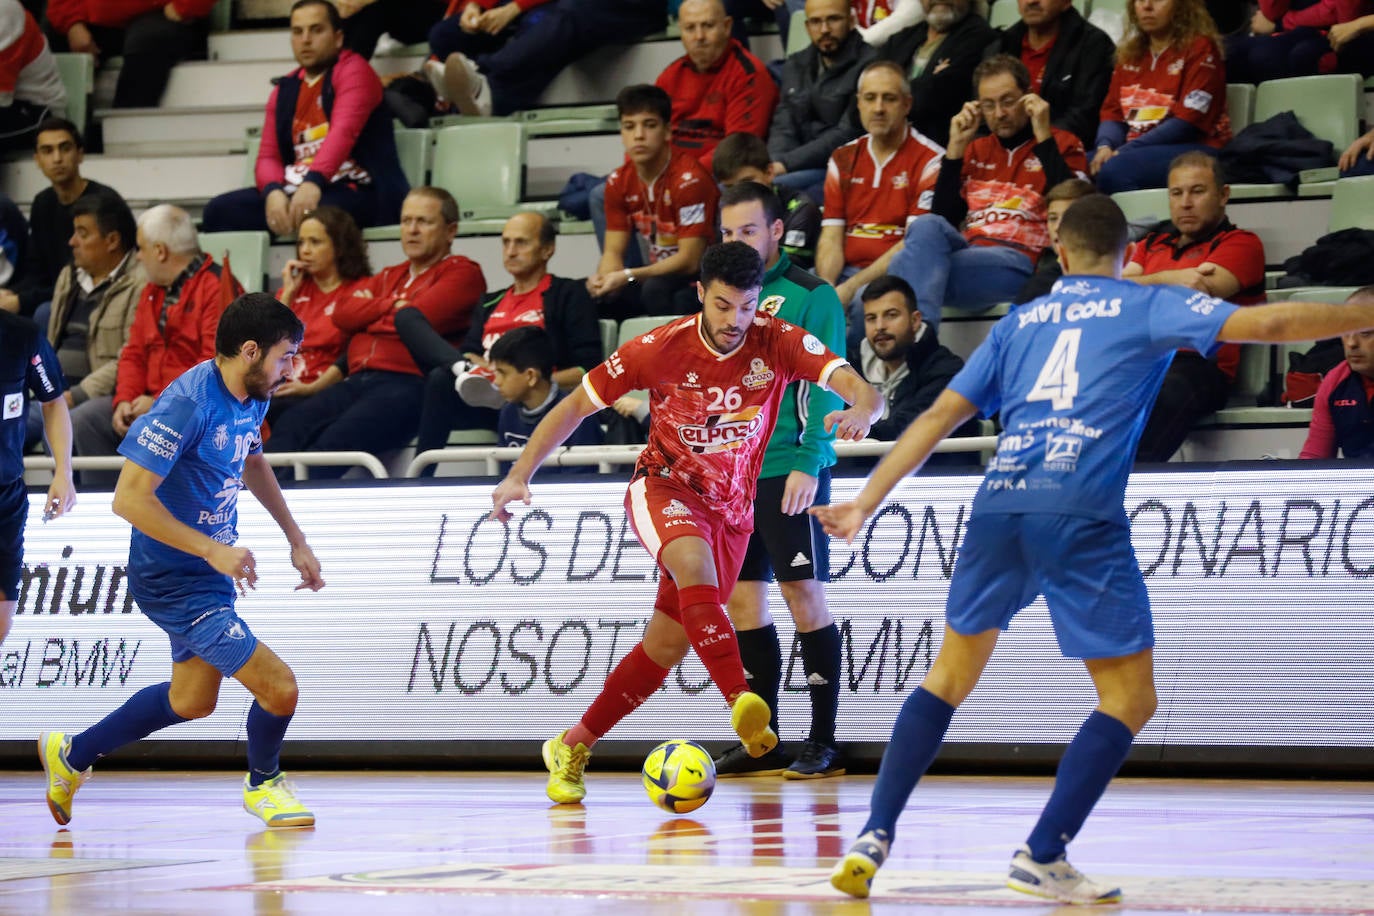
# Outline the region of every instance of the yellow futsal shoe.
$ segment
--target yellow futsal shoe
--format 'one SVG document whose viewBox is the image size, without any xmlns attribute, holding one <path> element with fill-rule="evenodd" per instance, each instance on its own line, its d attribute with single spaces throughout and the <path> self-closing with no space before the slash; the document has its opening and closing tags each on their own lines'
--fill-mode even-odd
<svg viewBox="0 0 1374 916">
<path fill-rule="evenodd" d="M 37 751 L 43 766 L 47 780 L 47 804 L 58 825 L 67 825 L 71 819 L 72 803 L 75 793 L 91 775 L 91 768 L 79 772 L 70 767 L 66 758 L 66 752 L 70 746 L 70 740 L 63 732 L 44 732 L 37 740 Z"/>
<path fill-rule="evenodd" d="M 542 748 L 543 759 L 549 772 L 546 790 L 547 797 L 555 803 L 570 804 L 581 802 L 585 797 L 584 771 L 592 752 L 586 745 L 579 743 L 574 747 L 569 747 L 563 742 L 566 730 L 557 736 L 545 741 Z"/>
<path fill-rule="evenodd" d="M 315 816 L 300 803 L 295 794 L 294 786 L 285 779 L 285 774 L 280 774 L 256 786 L 250 785 L 246 775 L 243 784 L 243 805 L 245 810 L 259 818 L 269 827 L 305 827 L 315 825 Z"/>
<path fill-rule="evenodd" d="M 830 878 L 831 886 L 853 897 L 865 900 L 870 895 L 872 881 L 888 855 L 891 839 L 887 830 L 875 829 L 865 833 L 856 840 L 846 855 L 835 865 Z"/>
<path fill-rule="evenodd" d="M 779 738 L 770 726 L 772 712 L 766 701 L 756 694 L 747 691 L 738 695 L 732 703 L 731 723 L 750 757 L 756 758 L 761 757 L 777 747 Z"/>
</svg>

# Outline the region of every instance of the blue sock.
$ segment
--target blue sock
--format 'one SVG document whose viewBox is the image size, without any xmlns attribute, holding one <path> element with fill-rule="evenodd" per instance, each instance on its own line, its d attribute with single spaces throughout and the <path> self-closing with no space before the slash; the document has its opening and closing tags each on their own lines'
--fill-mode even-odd
<svg viewBox="0 0 1374 916">
<path fill-rule="evenodd" d="M 1134 737 L 1129 728 L 1119 720 L 1096 709 L 1085 721 L 1067 748 L 1059 764 L 1054 788 L 1039 820 L 1027 840 L 1032 858 L 1039 863 L 1051 862 L 1063 855 L 1069 842 L 1074 838 L 1128 754 Z"/>
<path fill-rule="evenodd" d="M 293 716 L 277 716 L 268 712 L 255 700 L 248 714 L 246 727 L 247 737 L 247 753 L 249 768 L 249 784 L 254 787 L 276 776 L 280 772 L 279 757 L 284 735 Z"/>
<path fill-rule="evenodd" d="M 138 740 L 158 730 L 187 720 L 174 712 L 169 701 L 170 682 L 164 682 L 143 688 L 94 726 L 71 738 L 71 744 L 66 756 L 68 764 L 75 770 L 81 771 L 92 765 L 97 758 L 108 755 L 120 747 Z"/>
<path fill-rule="evenodd" d="M 884 753 L 871 801 L 871 812 L 862 832 L 878 829 L 887 830 L 889 837 L 895 836 L 895 825 L 911 793 L 936 756 L 956 708 L 923 688 L 918 688 L 905 701 L 897 719 L 889 745 Z"/>
</svg>

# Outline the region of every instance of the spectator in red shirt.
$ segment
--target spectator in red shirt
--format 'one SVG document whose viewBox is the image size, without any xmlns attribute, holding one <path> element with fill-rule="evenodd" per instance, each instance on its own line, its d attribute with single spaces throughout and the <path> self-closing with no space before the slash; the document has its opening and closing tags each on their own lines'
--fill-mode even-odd
<svg viewBox="0 0 1374 916">
<path fill-rule="evenodd" d="M 1183 286 L 1244 306 L 1263 303 L 1265 257 L 1262 242 L 1255 234 L 1235 227 L 1224 212 L 1230 194 L 1215 157 L 1196 150 L 1177 157 L 1171 165 L 1168 176 L 1170 219 L 1137 243 L 1132 258 L 1121 276 L 1146 285 L 1165 284 Z M 1239 344 L 1224 344 L 1210 358 L 1189 349 L 1176 352 L 1138 446 L 1137 459 L 1143 462 L 1165 462 L 1177 451 L 1193 425 L 1226 405 L 1239 361 Z"/>
<path fill-rule="evenodd" d="M 1228 82 L 1237 83 L 1257 83 L 1267 80 L 1336 72 L 1339 66 L 1338 56 L 1326 32 L 1337 24 L 1351 23 L 1374 10 L 1374 3 L 1365 0 L 1310 0 L 1306 3 L 1283 0 L 1261 0 L 1251 19 L 1249 34 L 1228 37 L 1226 48 L 1226 70 Z"/>
<path fill-rule="evenodd" d="M 1103 194 L 1166 186 L 1170 163 L 1180 154 L 1191 150 L 1218 150 L 1232 137 L 1226 110 L 1226 74 L 1216 26 L 1201 0 L 1133 0 L 1127 8 L 1128 32 L 1118 48 L 1116 66 L 1103 106 L 1090 170 Z"/>
<path fill-rule="evenodd" d="M 66 93 L 54 56 L 36 20 L 17 0 L 0 0 L 0 149 L 15 150 L 29 148 L 35 140 L 39 125 L 47 118 L 65 115 Z"/>
<path fill-rule="evenodd" d="M 1020 20 L 1002 31 L 999 50 L 1020 59 L 1030 73 L 1032 90 L 1050 104 L 1052 126 L 1075 133 L 1087 147 L 1096 137 L 1101 106 L 1111 80 L 1115 47 L 1113 40 L 1101 29 L 1087 21 L 1073 6 L 1072 0 L 1018 0 Z"/>
<path fill-rule="evenodd" d="M 352 296 L 336 303 L 332 321 L 347 336 L 347 380 L 320 392 L 283 416 L 265 447 L 272 452 L 321 451 L 362 451 L 374 454 L 403 447 L 417 434 L 425 377 L 397 332 L 396 313 L 409 307 L 420 311 L 439 334 L 452 341 L 461 340 L 486 289 L 480 265 L 463 256 L 449 253 L 458 229 L 458 205 L 450 193 L 438 187 L 413 188 L 401 206 L 402 247 L 408 260 L 389 267 L 358 285 Z M 312 478 L 340 477 L 345 467 L 323 467 L 312 470 Z"/>
<path fill-rule="evenodd" d="M 408 186 L 397 155 L 391 117 L 384 103 L 381 82 L 364 57 L 343 48 L 343 29 L 335 7 L 327 0 L 296 0 L 291 11 L 290 38 L 298 69 L 279 80 L 268 101 L 255 172 L 256 186 L 222 194 L 209 201 L 202 216 L 205 231 L 253 230 L 283 235 L 293 233 L 308 212 L 323 204 L 347 210 L 360 227 L 395 224 Z"/>
<path fill-rule="evenodd" d="M 1374 457 L 1374 357 L 1374 331 L 1366 330 L 1341 335 L 1345 359 L 1323 377 L 1314 400 L 1308 436 L 1298 456 L 1302 459 L 1357 458 Z M 1357 290 L 1346 299 L 1347 303 L 1374 303 L 1374 287 L 1367 286 Z"/>
<path fill-rule="evenodd" d="M 1008 55 L 997 55 L 982 62 L 974 72 L 977 100 L 966 103 L 950 124 L 950 143 L 941 162 L 931 213 L 918 218 L 907 227 L 904 247 L 890 262 L 889 271 L 912 285 L 923 320 L 938 332 L 943 306 L 978 311 L 1011 299 L 1033 272 L 1037 259 L 1049 243 L 1044 195 L 1050 187 L 1070 178 L 1086 176 L 1087 162 L 1082 143 L 1075 134 L 1052 127 L 1049 104 L 1030 90 L 1030 75 L 1021 60 Z M 984 123 L 991 133 L 976 137 Z"/>
<path fill-rule="evenodd" d="M 654 82 L 672 98 L 672 144 L 674 151 L 692 154 L 709 174 L 714 148 L 725 135 L 742 130 L 766 138 L 779 92 L 765 65 L 729 34 L 732 22 L 720 0 L 684 0 L 678 10 L 678 22 L 686 54 L 668 66 Z"/>
<path fill-rule="evenodd" d="M 886 273 L 893 257 L 901 250 L 906 226 L 929 210 L 944 148 L 909 126 L 907 115 L 911 105 L 910 89 L 903 69 L 892 61 L 880 60 L 868 65 L 860 75 L 858 93 L 859 116 L 867 134 L 837 149 L 828 163 L 821 234 L 817 247 L 816 274 L 836 287 L 841 303 L 848 306 L 867 283 Z M 856 326 L 861 335 L 862 321 Z"/>
<path fill-rule="evenodd" d="M 207 19 L 217 0 L 47 0 L 46 17 L 57 38 L 55 50 L 89 54 L 98 61 L 103 57 L 123 56 L 113 102 L 115 108 L 158 106 L 174 65 L 182 60 L 205 56 Z"/>
<path fill-rule="evenodd" d="M 341 357 L 346 338 L 332 318 L 339 302 L 349 297 L 372 273 L 365 240 L 351 216 L 341 209 L 327 206 L 312 211 L 297 230 L 296 257 L 288 261 L 282 270 L 282 284 L 276 297 L 292 309 L 305 325 L 305 333 L 298 350 L 295 373 L 273 393 L 267 418 L 269 423 L 276 423 L 284 412 L 343 380 L 346 363 Z"/>
<path fill-rule="evenodd" d="M 127 342 L 120 353 L 113 396 L 92 397 L 71 410 L 75 451 L 80 456 L 114 455 L 133 421 L 148 411 L 162 390 L 182 373 L 215 354 L 215 333 L 223 307 L 243 292 L 241 287 L 210 255 L 201 251 L 194 223 L 184 210 L 164 203 L 143 213 L 137 222 L 137 254 L 148 280 L 137 305 Z M 86 486 L 113 486 L 118 473 L 86 471 L 81 474 Z"/>
<path fill-rule="evenodd" d="M 659 86 L 639 85 L 622 89 L 617 98 L 621 138 L 627 153 L 625 161 L 605 182 L 606 231 L 602 257 L 595 273 L 585 282 L 590 295 L 597 300 L 603 317 L 623 318 L 647 314 L 687 314 L 699 307 L 694 286 L 700 259 L 715 232 L 719 193 L 711 173 L 690 154 L 672 149 L 669 117 L 672 101 Z M 642 244 L 648 247 L 648 265 L 627 267 L 626 253 Z"/>
</svg>

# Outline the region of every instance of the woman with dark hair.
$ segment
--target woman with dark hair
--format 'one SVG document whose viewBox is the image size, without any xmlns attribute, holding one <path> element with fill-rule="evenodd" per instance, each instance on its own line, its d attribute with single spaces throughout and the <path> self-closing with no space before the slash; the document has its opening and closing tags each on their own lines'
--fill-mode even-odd
<svg viewBox="0 0 1374 916">
<path fill-rule="evenodd" d="M 278 299 L 292 309 L 305 324 L 305 336 L 298 353 L 294 377 L 276 390 L 268 417 L 270 424 L 289 408 L 342 380 L 344 371 L 340 358 L 346 342 L 343 334 L 331 319 L 335 303 L 352 294 L 358 282 L 372 275 L 364 239 L 352 216 L 340 207 L 323 206 L 307 214 L 297 232 L 297 256 L 284 266 Z"/>
<path fill-rule="evenodd" d="M 1226 110 L 1226 76 L 1218 31 L 1202 0 L 1133 0 L 1127 8 L 1128 30 L 1118 49 L 1112 81 L 1104 101 L 1090 169 L 1101 191 L 1108 194 L 1129 190 L 1166 187 L 1169 163 L 1178 155 L 1193 150 L 1216 151 L 1232 137 Z"/>
</svg>

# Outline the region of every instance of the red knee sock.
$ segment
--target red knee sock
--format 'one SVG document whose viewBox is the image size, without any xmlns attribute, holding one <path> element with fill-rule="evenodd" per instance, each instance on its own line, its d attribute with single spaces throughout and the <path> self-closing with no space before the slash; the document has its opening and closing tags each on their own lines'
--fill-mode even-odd
<svg viewBox="0 0 1374 916">
<path fill-rule="evenodd" d="M 728 702 L 749 689 L 733 627 L 720 603 L 718 587 L 713 585 L 696 585 L 679 590 L 679 609 L 682 623 L 692 645 L 716 684 Z"/>
<path fill-rule="evenodd" d="M 611 728 L 641 705 L 661 687 L 668 674 L 668 669 L 659 666 L 649 658 L 640 642 L 625 656 L 608 677 L 602 690 L 582 717 L 581 724 L 598 738 L 604 736 Z"/>
</svg>

